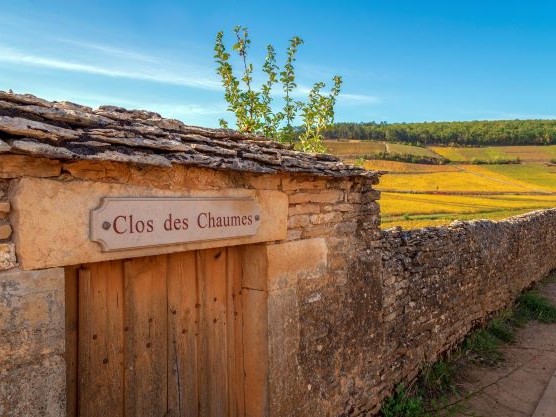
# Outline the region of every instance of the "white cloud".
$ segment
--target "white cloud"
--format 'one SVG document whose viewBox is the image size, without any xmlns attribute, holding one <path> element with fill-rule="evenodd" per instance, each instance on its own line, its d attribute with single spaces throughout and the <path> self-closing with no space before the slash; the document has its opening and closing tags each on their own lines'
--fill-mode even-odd
<svg viewBox="0 0 556 417">
<path fill-rule="evenodd" d="M 204 105 L 187 104 L 185 105 L 163 104 L 154 104 L 150 106 L 150 110 L 164 114 L 173 114 L 183 116 L 197 116 L 218 115 L 223 114 L 226 110 L 225 106 L 221 104 L 217 103 L 218 104 Z"/>
<path fill-rule="evenodd" d="M 209 103 L 204 105 L 192 104 L 154 103 L 150 100 L 145 102 L 112 96 L 93 94 L 81 92 L 75 93 L 64 93 L 63 97 L 48 96 L 49 100 L 66 100 L 75 102 L 93 107 L 97 107 L 103 105 L 112 105 L 124 107 L 128 109 L 141 109 L 159 113 L 166 117 L 172 117 L 176 118 L 198 116 L 212 116 L 221 115 L 226 112 L 226 108 L 225 104 L 221 102 Z"/>
<path fill-rule="evenodd" d="M 338 102 L 346 105 L 353 104 L 363 104 L 365 103 L 370 104 L 382 102 L 378 96 L 359 94 L 345 93 L 341 92 L 338 98 Z M 297 98 L 302 98 L 307 97 L 308 93 L 310 92 L 311 88 L 306 86 L 301 85 L 293 92 L 293 96 Z M 328 94 L 330 92 L 324 89 L 323 92 L 324 94 Z"/>
<path fill-rule="evenodd" d="M 119 58 L 128 59 L 155 64 L 160 63 L 160 59 L 156 57 L 135 51 L 116 47 L 109 45 L 100 44 L 91 42 L 79 41 L 71 39 L 59 38 L 52 38 L 53 40 L 84 49 L 95 51 Z"/>
<path fill-rule="evenodd" d="M 183 74 L 166 70 L 153 66 L 124 65 L 112 67 L 100 64 L 95 65 L 89 64 L 57 58 L 24 53 L 16 49 L 7 47 L 0 45 L 0 62 L 34 67 L 54 69 L 66 71 L 99 75 L 103 76 L 124 78 L 190 87 L 208 90 L 218 90 L 221 88 L 219 83 L 212 77 L 195 73 L 198 71 L 191 71 L 188 75 L 185 70 Z"/>
<path fill-rule="evenodd" d="M 340 93 L 338 100 L 346 104 L 369 103 L 369 104 L 380 103 L 382 100 L 377 96 L 357 94 L 345 93 Z"/>
</svg>

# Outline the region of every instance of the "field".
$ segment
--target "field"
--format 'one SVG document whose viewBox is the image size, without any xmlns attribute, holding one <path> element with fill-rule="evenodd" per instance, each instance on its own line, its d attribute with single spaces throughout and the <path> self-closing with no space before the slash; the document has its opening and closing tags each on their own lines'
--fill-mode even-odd
<svg viewBox="0 0 556 417">
<path fill-rule="evenodd" d="M 411 228 L 448 224 L 455 220 L 488 219 L 497 220 L 539 209 L 556 207 L 556 165 L 547 163 L 556 157 L 556 146 L 529 146 L 472 148 L 450 147 L 433 147 L 429 148 L 367 141 L 363 142 L 345 141 L 334 146 L 327 143 L 328 149 L 336 149 L 336 154 L 349 162 L 360 161 L 361 155 L 369 155 L 373 149 L 392 154 L 410 153 L 422 156 L 436 155 L 454 161 L 445 165 L 427 165 L 385 160 L 366 160 L 363 165 L 367 169 L 385 171 L 377 188 L 381 191 L 382 228 L 396 227 Z M 519 158 L 521 164 L 495 164 L 491 162 Z M 473 165 L 476 160 L 486 161 L 490 164 Z M 356 149 L 366 149 L 358 155 Z"/>
<path fill-rule="evenodd" d="M 350 159 L 355 159 L 366 156 L 370 157 L 374 154 L 378 153 L 397 154 L 407 154 L 419 156 L 424 156 L 441 160 L 441 156 L 430 149 L 423 147 L 400 144 L 395 144 L 386 142 L 374 141 L 337 140 L 329 140 L 324 142 L 328 152 L 343 158 Z"/>
<path fill-rule="evenodd" d="M 342 158 L 350 158 L 355 159 L 362 155 L 370 155 L 379 152 L 385 152 L 386 150 L 384 142 L 370 141 L 357 141 L 339 140 L 337 141 L 325 141 L 325 146 L 329 153 L 336 155 Z"/>
<path fill-rule="evenodd" d="M 514 159 L 518 158 L 524 162 L 546 162 L 556 158 L 556 145 L 549 146 L 512 146 L 490 147 L 477 148 L 453 147 L 431 147 L 430 150 L 448 159 L 453 162 L 471 162 L 479 160 L 489 162 L 504 159 Z"/>
</svg>

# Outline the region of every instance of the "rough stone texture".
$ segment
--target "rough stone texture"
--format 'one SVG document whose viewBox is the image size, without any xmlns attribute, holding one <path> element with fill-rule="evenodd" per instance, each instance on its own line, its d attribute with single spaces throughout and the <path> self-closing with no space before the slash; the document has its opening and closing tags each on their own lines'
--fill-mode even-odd
<svg viewBox="0 0 556 417">
<path fill-rule="evenodd" d="M 544 277 L 556 267 L 556 209 L 528 213 L 499 222 L 485 221 L 455 222 L 448 227 L 428 228 L 404 232 L 393 230 L 384 232 L 382 240 L 382 256 L 384 264 L 382 273 L 385 344 L 384 356 L 388 358 L 389 368 L 380 377 L 387 381 L 397 381 L 413 377 L 423 363 L 435 361 L 440 354 L 455 345 L 476 325 L 484 321 L 493 313 L 509 305 L 522 290 Z"/>
<path fill-rule="evenodd" d="M 372 190 L 370 182 L 339 181 L 327 184 L 321 191 L 325 197 L 318 198 L 319 191 L 313 189 L 293 187 L 297 194 L 290 196 L 290 235 L 293 242 L 269 248 L 269 281 L 269 416 L 338 416 L 352 409 L 354 403 L 360 400 L 374 383 L 365 376 L 371 360 L 380 349 L 381 333 L 379 318 L 381 302 L 380 269 L 380 257 L 377 252 L 367 250 L 371 243 L 379 239 L 377 193 Z M 291 221 L 297 216 L 306 216 L 308 221 Z M 287 259 L 291 259 L 289 271 L 284 269 Z M 368 398 L 370 404 L 368 408 L 376 407 L 377 403 Z"/>
<path fill-rule="evenodd" d="M 0 178 L 16 178 L 22 176 L 45 177 L 52 177 L 59 176 L 61 172 L 61 166 L 58 161 L 21 155 L 10 155 L 0 155 Z"/>
<path fill-rule="evenodd" d="M 15 269 L 0 273 L 0 415 L 8 417 L 65 416 L 65 366 L 64 357 L 65 335 L 64 310 L 64 269 L 53 269 L 37 271 L 23 271 Z"/>
<path fill-rule="evenodd" d="M 17 263 L 15 252 L 15 247 L 13 243 L 0 243 L 0 271 L 6 270 L 16 267 Z"/>
<path fill-rule="evenodd" d="M 270 416 L 370 416 L 377 412 L 383 399 L 398 382 L 411 380 L 424 365 L 432 362 L 463 339 L 468 332 L 495 312 L 510 305 L 520 291 L 546 276 L 556 265 L 556 209 L 530 213 L 499 222 L 486 221 L 456 222 L 449 226 L 408 231 L 388 230 L 376 236 L 375 214 L 361 217 L 354 230 L 354 236 L 339 238 L 323 232 L 327 242 L 328 271 L 347 257 L 348 268 L 334 273 L 309 274 L 317 279 L 275 280 L 286 285 L 269 293 L 269 356 Z M 288 254 L 287 248 L 280 252 L 278 244 L 274 257 Z M 368 201 L 366 208 L 372 211 L 373 201 Z M 350 230 L 348 223 L 341 226 L 341 230 Z"/>
<path fill-rule="evenodd" d="M 12 230 L 10 225 L 8 224 L 0 224 L 0 240 L 4 240 L 9 238 L 11 235 Z"/>
<path fill-rule="evenodd" d="M 0 153 L 24 154 L 52 159 L 73 160 L 99 160 L 132 163 L 145 166 L 169 167 L 173 165 L 196 166 L 222 170 L 265 173 L 290 172 L 312 174 L 320 176 L 346 177 L 357 176 L 376 177 L 377 173 L 346 165 L 332 155 L 308 154 L 292 150 L 288 147 L 257 136 L 241 134 L 232 130 L 210 129 L 188 126 L 177 120 L 164 119 L 157 113 L 138 110 L 129 110 L 112 106 L 103 106 L 94 111 L 88 107 L 66 102 L 51 102 L 29 95 L 19 95 L 0 91 Z"/>
</svg>

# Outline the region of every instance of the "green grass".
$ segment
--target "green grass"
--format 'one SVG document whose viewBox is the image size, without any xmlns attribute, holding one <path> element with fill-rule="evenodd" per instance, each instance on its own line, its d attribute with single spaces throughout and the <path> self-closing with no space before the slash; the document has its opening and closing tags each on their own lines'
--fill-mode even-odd
<svg viewBox="0 0 556 417">
<path fill-rule="evenodd" d="M 425 398 L 440 398 L 446 395 L 455 393 L 457 388 L 455 382 L 458 367 L 456 361 L 449 360 L 440 360 L 432 364 L 425 367 L 418 378 L 418 384 L 420 391 Z"/>
<path fill-rule="evenodd" d="M 501 340 L 499 339 L 488 329 L 482 329 L 475 332 L 466 340 L 463 346 L 466 356 L 471 362 L 486 365 L 492 366 L 498 363 L 503 359 L 503 355 L 500 349 Z"/>
<path fill-rule="evenodd" d="M 435 158 L 440 159 L 441 157 L 436 153 L 430 149 L 425 147 L 415 146 L 402 144 L 390 143 L 385 143 L 385 151 L 392 154 L 408 154 L 425 157 Z"/>
<path fill-rule="evenodd" d="M 342 158 L 349 157 L 355 159 L 363 155 L 368 156 L 378 152 L 385 152 L 389 154 L 410 155 L 435 158 L 444 158 L 454 163 L 503 163 L 507 161 L 538 162 L 548 162 L 556 158 L 556 145 L 542 146 L 519 146 L 463 147 L 435 146 L 427 147 L 368 140 L 344 140 L 328 140 L 324 141 L 327 151 Z"/>
<path fill-rule="evenodd" d="M 556 157 L 556 145 L 544 146 L 536 146 L 531 145 L 527 146 L 510 146 L 488 147 L 444 147 L 436 146 L 430 147 L 431 150 L 454 162 L 469 163 L 475 160 L 490 162 L 518 159 L 525 162 L 547 162 Z"/>
<path fill-rule="evenodd" d="M 386 229 L 394 227 L 401 227 L 404 229 L 411 229 L 447 225 L 456 220 L 467 221 L 480 219 L 491 220 L 495 221 L 507 218 L 513 216 L 528 213 L 532 209 L 520 209 L 518 210 L 501 210 L 489 212 L 466 214 L 453 214 L 439 213 L 427 215 L 410 215 L 406 213 L 402 216 L 390 217 L 383 217 L 381 221 L 381 228 Z"/>
<path fill-rule="evenodd" d="M 521 323 L 532 320 L 535 320 L 544 323 L 556 323 L 556 308 L 550 301 L 535 290 L 531 290 L 523 294 L 518 298 L 516 310 L 516 322 Z"/>
<path fill-rule="evenodd" d="M 469 148 L 461 147 L 433 147 L 432 150 L 438 154 L 454 162 L 463 162 L 467 163 L 472 162 L 475 160 L 486 161 L 491 161 L 513 159 L 516 157 L 508 154 L 500 147 Z"/>
<path fill-rule="evenodd" d="M 512 165 L 494 165 L 488 166 L 488 170 L 498 174 L 501 174 L 514 179 L 531 184 L 531 185 L 545 188 L 552 191 L 556 191 L 556 166 L 548 166 L 544 164 L 534 163 L 528 163 L 530 164 Z"/>
<path fill-rule="evenodd" d="M 416 395 L 409 390 L 401 383 L 395 390 L 393 395 L 384 401 L 381 410 L 381 416 L 386 417 L 414 417 L 421 416 L 423 417 L 430 415 L 426 413 L 425 404 L 422 397 Z"/>
</svg>

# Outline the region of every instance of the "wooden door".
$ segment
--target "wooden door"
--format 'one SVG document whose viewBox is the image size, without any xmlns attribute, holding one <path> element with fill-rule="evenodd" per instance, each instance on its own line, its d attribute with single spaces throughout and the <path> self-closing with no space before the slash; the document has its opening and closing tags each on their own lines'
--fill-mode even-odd
<svg viewBox="0 0 556 417">
<path fill-rule="evenodd" d="M 68 274 L 69 290 L 74 291 L 78 300 L 77 305 L 68 304 L 69 315 L 75 309 L 75 334 L 68 333 L 69 344 L 76 340 L 76 354 L 68 347 L 68 373 L 76 372 L 76 377 L 68 376 L 68 415 L 113 417 L 153 417 L 157 416 L 202 417 L 244 417 L 241 284 L 242 272 L 240 248 L 231 247 L 106 262 L 85 265 Z M 71 357 L 77 364 L 72 372 Z"/>
</svg>

